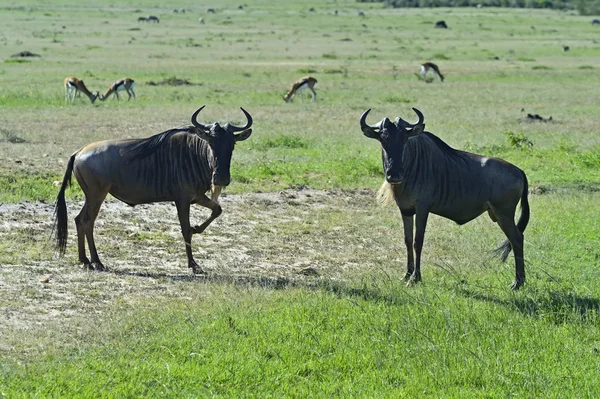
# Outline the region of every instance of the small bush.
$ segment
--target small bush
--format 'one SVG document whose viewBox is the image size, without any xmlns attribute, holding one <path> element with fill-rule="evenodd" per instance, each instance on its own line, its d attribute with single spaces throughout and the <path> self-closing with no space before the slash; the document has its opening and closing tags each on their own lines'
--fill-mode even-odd
<svg viewBox="0 0 600 399">
<path fill-rule="evenodd" d="M 504 133 L 509 143 L 512 148 L 518 148 L 522 149 L 523 148 L 527 149 L 533 147 L 533 142 L 528 139 L 522 132 L 516 133 L 508 131 Z"/>
</svg>

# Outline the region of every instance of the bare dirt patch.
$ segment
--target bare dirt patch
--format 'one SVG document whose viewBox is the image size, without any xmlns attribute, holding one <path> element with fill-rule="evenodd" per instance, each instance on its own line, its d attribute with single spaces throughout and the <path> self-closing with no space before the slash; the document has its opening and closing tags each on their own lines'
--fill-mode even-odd
<svg viewBox="0 0 600 399">
<path fill-rule="evenodd" d="M 74 219 L 82 205 L 82 201 L 68 201 L 69 223 L 69 241 L 65 257 L 58 259 L 49 236 L 53 225 L 53 204 L 41 203 L 0 204 L 0 353 L 37 352 L 37 342 L 52 340 L 52 335 L 60 333 L 56 326 L 79 330 L 87 317 L 97 318 L 116 303 L 158 298 L 184 298 L 206 289 L 213 283 L 227 283 L 264 286 L 270 288 L 316 284 L 320 279 L 349 279 L 379 266 L 375 260 L 366 262 L 361 259 L 377 259 L 376 230 L 383 232 L 373 199 L 374 193 L 369 190 L 344 191 L 319 191 L 302 189 L 270 193 L 254 193 L 239 195 L 224 195 L 221 200 L 224 212 L 201 236 L 194 236 L 192 243 L 195 258 L 208 274 L 195 276 L 188 272 L 184 246 L 174 205 L 167 203 L 144 205 L 133 208 L 119 201 L 109 200 L 103 206 L 96 224 L 95 236 L 99 254 L 108 272 L 85 271 L 78 262 Z M 209 212 L 199 207 L 192 207 L 192 224 L 200 224 Z M 365 251 L 376 255 L 364 256 Z"/>
</svg>

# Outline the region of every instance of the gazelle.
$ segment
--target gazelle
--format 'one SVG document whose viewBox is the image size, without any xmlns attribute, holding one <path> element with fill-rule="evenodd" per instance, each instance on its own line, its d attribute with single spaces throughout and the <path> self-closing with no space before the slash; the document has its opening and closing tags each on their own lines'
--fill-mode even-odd
<svg viewBox="0 0 600 399">
<path fill-rule="evenodd" d="M 316 98 L 316 93 L 314 89 L 317 83 L 317 81 L 314 77 L 308 76 L 300 79 L 293 83 L 286 95 L 282 98 L 287 102 L 293 101 L 294 96 L 298 93 L 300 93 L 308 88 L 311 91 L 312 95 L 311 101 L 314 101 Z"/>
<path fill-rule="evenodd" d="M 100 96 L 100 100 L 105 101 L 112 93 L 119 101 L 120 99 L 118 92 L 125 90 L 129 96 L 127 101 L 129 101 L 133 95 L 134 100 L 136 97 L 134 90 L 135 84 L 134 80 L 128 78 L 124 78 L 115 82 L 110 86 L 108 90 L 104 95 Z"/>
<path fill-rule="evenodd" d="M 431 62 L 427 62 L 421 65 L 420 79 L 425 81 L 425 75 L 430 71 L 432 71 L 432 74 L 436 75 L 436 73 L 442 82 L 444 81 L 444 76 L 440 71 L 437 65 Z"/>
<path fill-rule="evenodd" d="M 90 100 L 92 105 L 99 95 L 99 92 L 92 93 L 88 90 L 83 81 L 75 77 L 68 77 L 64 80 L 65 92 L 65 103 L 72 103 L 77 95 L 79 97 L 82 91 Z"/>
</svg>

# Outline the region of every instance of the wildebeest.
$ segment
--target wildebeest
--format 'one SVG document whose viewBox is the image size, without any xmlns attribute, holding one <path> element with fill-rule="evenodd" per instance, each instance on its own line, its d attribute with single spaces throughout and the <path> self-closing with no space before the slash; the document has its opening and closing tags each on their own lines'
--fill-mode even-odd
<svg viewBox="0 0 600 399">
<path fill-rule="evenodd" d="M 182 233 L 186 246 L 188 266 L 194 273 L 204 273 L 192 256 L 191 241 L 192 235 L 202 233 L 212 221 L 221 214 L 222 209 L 218 202 L 219 193 L 230 183 L 230 164 L 235 142 L 246 140 L 251 134 L 252 116 L 242 108 L 247 120 L 246 126 L 238 127 L 228 123 L 222 126 L 217 122 L 205 125 L 197 122 L 197 116 L 204 106 L 194 112 L 191 118 L 192 126 L 168 130 L 145 139 L 109 140 L 92 143 L 78 150 L 69 158 L 66 170 L 55 205 L 56 244 L 60 254 L 64 254 L 67 242 L 67 210 L 65 198 L 65 191 L 73 173 L 85 195 L 85 202 L 75 221 L 77 230 L 79 259 L 88 269 L 105 270 L 97 254 L 93 235 L 94 223 L 103 202 L 108 193 L 131 206 L 153 202 L 174 201 L 176 206 Z M 212 210 L 211 216 L 199 226 L 192 227 L 189 220 L 190 204 L 197 204 Z M 88 243 L 91 259 L 86 256 L 85 239 Z M 205 194 L 211 190 L 211 199 Z"/>
<path fill-rule="evenodd" d="M 380 198 L 385 202 L 395 201 L 401 212 L 404 228 L 405 244 L 407 248 L 407 270 L 405 277 L 410 285 L 421 280 L 420 262 L 426 226 L 429 213 L 433 213 L 452 220 L 459 224 L 467 223 L 487 211 L 492 220 L 497 223 L 508 238 L 498 249 L 505 261 L 512 248 L 515 257 L 516 277 L 511 288 L 518 289 L 525 281 L 523 250 L 523 233 L 531 216 L 528 201 L 528 183 L 525 173 L 515 166 L 501 159 L 487 157 L 453 149 L 433 134 L 425 131 L 424 118 L 421 112 L 413 108 L 419 119 L 417 123 L 411 124 L 398 117 L 393 124 L 387 117 L 372 127 L 365 122 L 370 109 L 364 112 L 359 120 L 363 135 L 381 142 L 385 181 L 379 191 Z M 516 207 L 521 200 L 521 215 L 516 226 L 514 220 Z M 413 219 L 416 215 L 416 234 L 413 242 Z M 416 256 L 416 263 L 413 256 L 413 243 Z"/>
<path fill-rule="evenodd" d="M 151 22 L 159 23 L 159 18 L 155 16 L 150 15 L 145 19 L 149 22 L 153 21 Z"/>
<path fill-rule="evenodd" d="M 591 23 L 594 25 L 600 25 L 600 20 L 598 19 L 593 19 Z"/>
<path fill-rule="evenodd" d="M 440 20 L 435 23 L 435 28 L 449 28 L 444 20 Z"/>
<path fill-rule="evenodd" d="M 146 22 L 148 21 L 146 17 L 138 17 L 138 22 Z"/>
</svg>

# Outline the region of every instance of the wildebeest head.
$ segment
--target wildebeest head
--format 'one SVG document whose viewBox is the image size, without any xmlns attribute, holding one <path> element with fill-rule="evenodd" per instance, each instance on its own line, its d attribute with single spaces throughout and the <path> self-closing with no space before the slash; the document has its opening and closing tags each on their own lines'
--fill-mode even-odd
<svg viewBox="0 0 600 399">
<path fill-rule="evenodd" d="M 382 157 L 383 165 L 386 181 L 391 184 L 399 184 L 404 180 L 403 157 L 404 148 L 409 138 L 420 134 L 425 129 L 423 114 L 415 108 L 412 108 L 420 119 L 417 123 L 411 124 L 398 117 L 394 124 L 386 117 L 376 124 L 371 126 L 366 123 L 366 118 L 371 109 L 364 112 L 360 119 L 361 128 L 365 136 L 376 139 L 381 143 L 382 149 Z"/>
<path fill-rule="evenodd" d="M 213 157 L 213 165 L 212 184 L 215 186 L 227 186 L 230 182 L 230 167 L 231 159 L 234 148 L 236 142 L 245 140 L 251 135 L 252 131 L 250 128 L 253 122 L 251 115 L 245 110 L 241 108 L 247 119 L 246 125 L 242 127 L 235 126 L 229 123 L 222 126 L 217 122 L 210 124 L 203 124 L 198 122 L 196 118 L 204 106 L 194 112 L 191 118 L 192 123 L 197 129 L 197 134 L 208 143 L 212 151 Z"/>
</svg>

